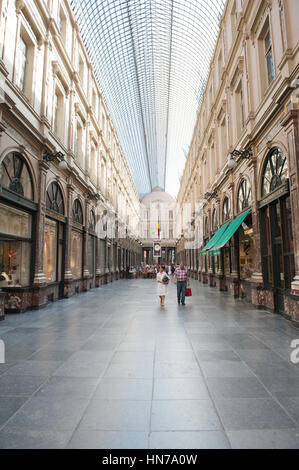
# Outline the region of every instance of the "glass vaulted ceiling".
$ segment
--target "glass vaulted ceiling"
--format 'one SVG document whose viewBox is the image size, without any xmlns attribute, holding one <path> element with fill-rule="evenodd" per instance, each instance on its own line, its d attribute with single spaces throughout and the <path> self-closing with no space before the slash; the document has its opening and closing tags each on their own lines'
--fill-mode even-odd
<svg viewBox="0 0 299 470">
<path fill-rule="evenodd" d="M 71 4 L 80 27 L 81 33 L 92 62 L 121 144 L 129 165 L 135 184 L 140 196 L 159 186 L 175 196 L 179 186 L 179 177 L 183 170 L 198 110 L 218 32 L 218 24 L 224 8 L 225 0 L 71 0 Z"/>
</svg>

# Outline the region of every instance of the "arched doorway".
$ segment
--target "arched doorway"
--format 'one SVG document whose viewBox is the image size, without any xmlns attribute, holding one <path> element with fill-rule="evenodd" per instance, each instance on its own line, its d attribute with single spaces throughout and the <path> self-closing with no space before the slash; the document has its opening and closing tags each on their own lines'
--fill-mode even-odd
<svg viewBox="0 0 299 470">
<path fill-rule="evenodd" d="M 259 202 L 261 229 L 262 260 L 263 278 L 266 288 L 273 290 L 274 302 L 274 308 L 276 312 L 284 313 L 284 296 L 290 290 L 292 280 L 295 274 L 293 236 L 291 214 L 291 205 L 289 191 L 289 181 L 288 166 L 286 157 L 280 148 L 276 147 L 271 149 L 266 158 L 263 169 L 261 184 L 261 198 Z"/>
</svg>

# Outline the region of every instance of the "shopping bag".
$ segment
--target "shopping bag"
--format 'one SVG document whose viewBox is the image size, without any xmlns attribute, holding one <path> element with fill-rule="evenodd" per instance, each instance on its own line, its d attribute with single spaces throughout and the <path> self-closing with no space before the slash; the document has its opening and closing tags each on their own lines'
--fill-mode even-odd
<svg viewBox="0 0 299 470">
<path fill-rule="evenodd" d="M 186 297 L 188 297 L 192 296 L 192 293 L 191 288 L 186 288 Z"/>
</svg>

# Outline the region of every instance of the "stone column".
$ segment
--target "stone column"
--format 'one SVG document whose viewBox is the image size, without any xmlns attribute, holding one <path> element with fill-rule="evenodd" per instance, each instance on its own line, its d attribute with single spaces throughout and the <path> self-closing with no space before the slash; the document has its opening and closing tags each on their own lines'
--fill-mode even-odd
<svg viewBox="0 0 299 470">
<path fill-rule="evenodd" d="M 70 266 L 71 258 L 71 242 L 72 220 L 72 213 L 73 195 L 74 189 L 72 185 L 72 180 L 70 179 L 67 185 L 67 195 L 66 214 L 66 218 L 65 241 L 65 271 L 64 275 L 65 285 L 65 297 L 69 297 L 72 293 L 69 286 L 73 278 Z"/>
<path fill-rule="evenodd" d="M 261 305 L 263 297 L 263 284 L 262 265 L 261 248 L 260 225 L 258 203 L 257 194 L 258 196 L 258 189 L 257 184 L 258 180 L 257 169 L 257 160 L 255 156 L 250 159 L 248 163 L 248 167 L 250 171 L 250 179 L 252 199 L 251 205 L 252 217 L 253 239 L 253 244 L 254 248 L 253 253 L 253 274 L 251 278 L 251 283 L 252 287 L 251 298 L 252 303 L 257 306 Z"/>
<path fill-rule="evenodd" d="M 84 249 L 83 256 L 84 261 L 83 270 L 83 276 L 84 280 L 83 285 L 83 290 L 88 290 L 87 284 L 88 285 L 87 279 L 91 276 L 90 275 L 88 268 L 88 229 L 89 211 L 90 205 L 88 201 L 86 199 L 85 204 L 85 215 L 84 220 L 85 218 L 85 223 L 83 235 L 83 251 Z"/>
<path fill-rule="evenodd" d="M 47 280 L 43 272 L 43 261 L 44 239 L 45 212 L 46 208 L 46 203 L 45 199 L 46 195 L 46 184 L 47 172 L 49 168 L 48 164 L 42 160 L 39 163 L 39 178 L 38 197 L 39 201 L 37 213 L 36 224 L 36 237 L 35 258 L 34 275 L 34 279 L 33 284 L 37 287 L 46 284 Z"/>
</svg>

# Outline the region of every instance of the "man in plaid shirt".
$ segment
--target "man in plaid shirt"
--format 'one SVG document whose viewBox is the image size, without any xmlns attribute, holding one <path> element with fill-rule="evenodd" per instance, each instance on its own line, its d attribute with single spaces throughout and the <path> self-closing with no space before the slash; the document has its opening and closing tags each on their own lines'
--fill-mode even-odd
<svg viewBox="0 0 299 470">
<path fill-rule="evenodd" d="M 174 282 L 177 286 L 177 292 L 178 304 L 182 303 L 182 305 L 185 305 L 185 297 L 187 284 L 189 287 L 189 274 L 183 263 L 181 263 L 179 267 L 176 268 L 174 275 Z"/>
</svg>

